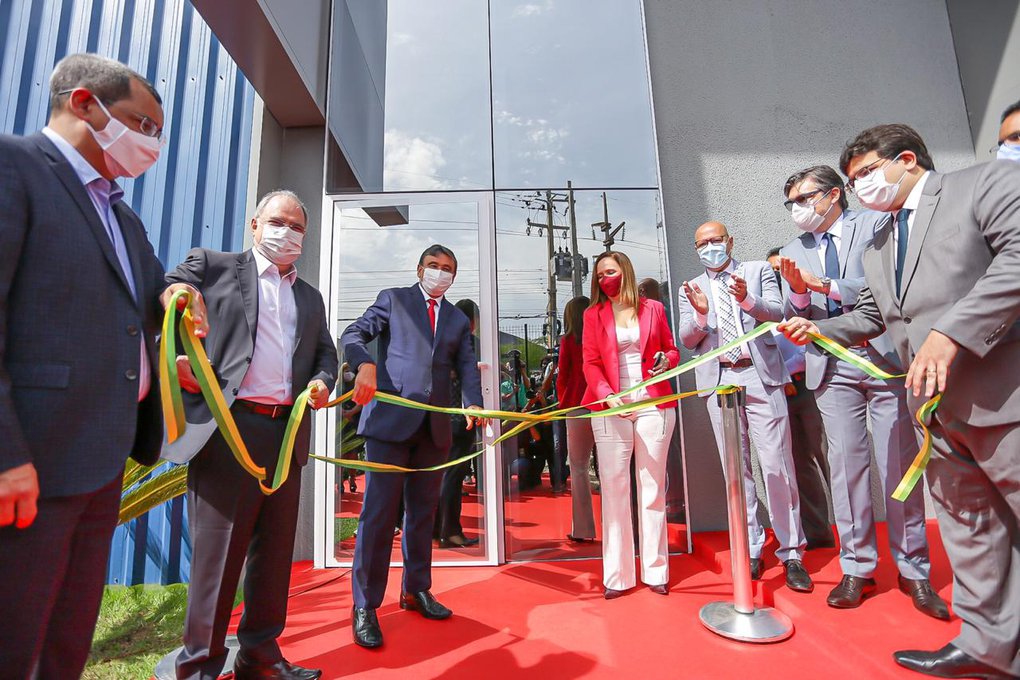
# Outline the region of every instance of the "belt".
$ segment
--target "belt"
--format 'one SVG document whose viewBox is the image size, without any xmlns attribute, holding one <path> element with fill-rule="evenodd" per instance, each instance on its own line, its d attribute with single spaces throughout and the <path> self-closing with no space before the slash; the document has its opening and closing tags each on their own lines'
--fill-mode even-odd
<svg viewBox="0 0 1020 680">
<path fill-rule="evenodd" d="M 234 404 L 239 406 L 253 413 L 267 416 L 274 419 L 284 417 L 288 417 L 292 409 L 292 405 L 288 404 L 269 405 L 242 399 L 235 399 Z"/>
<path fill-rule="evenodd" d="M 866 340 L 863 341 L 857 344 L 850 345 L 850 348 L 868 348 L 870 343 Z"/>
<path fill-rule="evenodd" d="M 743 358 L 734 362 L 730 362 L 720 361 L 721 366 L 728 368 L 741 369 L 745 368 L 749 368 L 753 366 L 751 359 L 747 358 Z"/>
</svg>

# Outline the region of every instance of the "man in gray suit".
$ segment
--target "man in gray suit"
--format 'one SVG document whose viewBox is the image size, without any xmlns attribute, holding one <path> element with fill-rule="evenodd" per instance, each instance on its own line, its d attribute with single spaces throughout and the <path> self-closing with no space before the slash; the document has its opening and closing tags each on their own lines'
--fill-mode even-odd
<svg viewBox="0 0 1020 680">
<path fill-rule="evenodd" d="M 935 446 L 926 472 L 944 544 L 954 571 L 953 606 L 963 623 L 959 636 L 938 651 L 897 651 L 896 661 L 907 668 L 938 677 L 1009 678 L 1020 674 L 1020 372 L 1020 165 L 999 160 L 947 174 L 936 173 L 924 143 L 914 130 L 904 125 L 883 125 L 861 132 L 842 152 L 841 168 L 864 206 L 894 214 L 893 222 L 880 229 L 862 258 L 867 282 L 854 309 L 841 317 L 817 322 L 795 317 L 781 328 L 794 342 L 807 342 L 806 332 L 820 332 L 843 344 L 853 344 L 888 333 L 902 365 L 909 367 L 906 382 L 911 412 L 938 391 L 944 397 L 929 425 Z"/>
<path fill-rule="evenodd" d="M 139 176 L 158 159 L 164 117 L 159 95 L 150 83 L 125 65 L 95 55 L 74 54 L 59 61 L 50 80 L 50 119 L 43 131 L 26 137 L 0 136 L 0 362 L 0 678 L 78 678 L 85 666 L 100 606 L 111 540 L 118 519 L 124 464 L 128 455 L 145 465 L 157 462 L 162 428 L 154 346 L 165 299 L 182 285 L 166 287 L 162 269 L 139 218 L 124 200 L 117 178 Z M 200 295 L 195 295 L 192 310 L 201 332 L 206 328 Z"/>
<path fill-rule="evenodd" d="M 726 353 L 717 360 L 703 364 L 696 369 L 697 388 L 707 389 L 723 384 L 743 386 L 747 403 L 740 413 L 743 426 L 744 485 L 746 494 L 752 578 L 759 579 L 763 569 L 762 553 L 766 534 L 757 517 L 757 495 L 752 472 L 748 431 L 754 439 L 765 485 L 766 499 L 773 528 L 780 546 L 776 554 L 784 566 L 787 586 L 796 591 L 811 592 L 813 584 L 801 560 L 805 544 L 800 516 L 799 499 L 791 447 L 791 436 L 784 386 L 790 378 L 773 334 L 765 334 Z M 732 257 L 733 240 L 722 223 L 708 221 L 695 232 L 695 247 L 707 271 L 692 281 L 683 283 L 678 306 L 678 334 L 681 341 L 696 357 L 719 348 L 751 330 L 760 323 L 782 320 L 782 296 L 770 264 L 763 261 L 740 263 Z M 724 452 L 721 412 L 715 398 L 711 396 L 706 400 L 720 454 Z"/>
<path fill-rule="evenodd" d="M 320 671 L 301 668 L 284 660 L 276 640 L 284 628 L 301 482 L 301 468 L 308 460 L 311 421 L 307 417 L 299 429 L 286 481 L 269 496 L 235 460 L 207 406 L 185 356 L 177 359 L 188 425 L 182 437 L 164 448 L 163 458 L 178 463 L 189 462 L 187 499 L 192 545 L 190 588 L 184 631 L 184 649 L 176 660 L 178 678 L 217 678 L 226 659 L 225 636 L 242 566 L 247 558 L 244 592 L 245 612 L 237 631 L 241 648 L 233 669 L 237 680 L 264 678 L 303 680 L 320 677 Z M 274 191 L 262 198 L 251 222 L 255 248 L 238 254 L 193 249 L 166 281 L 189 283 L 203 292 L 215 321 L 204 345 L 239 432 L 254 462 L 266 470 L 266 486 L 273 480 L 279 452 L 294 400 L 307 387 L 314 387 L 310 402 L 314 409 L 325 404 L 336 383 L 338 360 L 320 293 L 298 277 L 294 264 L 300 253 L 308 217 L 304 206 L 291 191 Z"/>
<path fill-rule="evenodd" d="M 888 381 L 871 377 L 856 367 L 811 345 L 805 351 L 806 388 L 813 390 L 826 430 L 834 515 L 840 539 L 840 564 L 844 575 L 826 599 L 835 608 L 854 608 L 877 588 L 873 577 L 878 559 L 870 478 L 871 452 L 868 440 L 869 416 L 879 479 L 887 497 L 893 492 L 917 451 L 917 442 L 907 407 L 902 378 Z M 785 205 L 791 211 L 794 223 L 805 233 L 781 249 L 780 270 L 784 279 L 785 315 L 819 320 L 838 317 L 855 304 L 865 283 L 862 256 L 877 230 L 891 222 L 888 215 L 877 211 L 848 211 L 843 182 L 834 168 L 816 165 L 793 174 L 784 185 Z M 887 502 L 886 516 L 890 549 L 899 571 L 899 590 L 911 596 L 915 607 L 928 616 L 948 620 L 948 608 L 929 583 L 930 564 L 925 529 L 923 497 L 918 493 L 905 503 Z M 850 348 L 854 353 L 892 374 L 903 373 L 889 336 L 883 335 Z"/>
</svg>

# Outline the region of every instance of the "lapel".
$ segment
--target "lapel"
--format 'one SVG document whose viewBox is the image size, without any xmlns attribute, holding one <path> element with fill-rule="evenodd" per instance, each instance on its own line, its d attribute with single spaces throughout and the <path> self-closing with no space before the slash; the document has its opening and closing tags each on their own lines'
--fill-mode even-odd
<svg viewBox="0 0 1020 680">
<path fill-rule="evenodd" d="M 438 315 L 435 334 L 434 332 L 432 347 L 433 354 L 436 348 L 438 339 L 442 333 L 444 333 L 448 327 L 450 322 L 450 316 L 453 312 L 454 306 L 444 297 L 437 307 Z M 427 319 L 427 305 L 426 307 L 426 321 Z"/>
<path fill-rule="evenodd" d="M 643 299 L 639 301 L 638 313 L 639 327 L 639 345 L 641 356 L 644 357 L 645 353 L 645 349 L 651 333 L 651 319 L 653 312 L 651 306 Z"/>
<path fill-rule="evenodd" d="M 244 308 L 245 315 L 249 328 L 253 346 L 255 342 L 258 316 L 258 275 L 257 266 L 250 248 L 239 255 L 236 267 L 239 286 Z"/>
<path fill-rule="evenodd" d="M 145 294 L 142 272 L 143 264 L 140 256 L 144 249 L 144 245 L 137 240 L 138 233 L 144 233 L 144 229 L 140 230 L 134 228 L 135 216 L 133 212 L 127 208 L 123 201 L 119 201 L 113 205 L 113 210 L 120 226 L 133 276 L 136 294 L 136 304 L 141 310 L 142 304 L 142 299 Z"/>
<path fill-rule="evenodd" d="M 901 301 L 905 298 L 913 275 L 916 269 L 924 239 L 932 221 L 940 196 L 942 175 L 932 171 L 925 184 L 910 232 L 902 279 Z"/>
<path fill-rule="evenodd" d="M 879 255 L 882 271 L 882 283 L 888 291 L 891 299 L 896 300 L 895 287 L 895 247 L 892 236 L 893 223 L 889 222 L 875 233 L 872 245 Z"/>
<path fill-rule="evenodd" d="M 816 276 L 823 276 L 824 273 L 819 255 L 818 245 L 813 233 L 804 233 L 798 239 L 804 252 L 804 260 L 809 270 Z"/>
<path fill-rule="evenodd" d="M 849 254 L 853 248 L 857 237 L 858 229 L 857 222 L 844 212 L 843 224 L 840 238 L 841 244 L 837 251 L 840 272 L 841 276 L 845 277 Z"/>
<path fill-rule="evenodd" d="M 85 187 L 71 165 L 52 142 L 41 133 L 33 136 L 36 143 L 48 158 L 51 168 L 60 180 L 79 208 L 108 263 L 121 283 L 130 295 L 130 287 L 118 260 L 110 237 Z"/>
<path fill-rule="evenodd" d="M 300 344 L 303 330 L 308 318 L 310 302 L 304 294 L 305 290 L 303 283 L 299 278 L 295 278 L 292 287 L 292 291 L 295 303 L 296 313 L 295 342 L 294 340 L 295 357 Z"/>
<path fill-rule="evenodd" d="M 435 336 L 439 333 L 433 334 L 428 317 L 427 304 L 421 288 L 420 284 L 416 283 L 405 289 L 410 307 L 410 313 L 412 320 L 419 328 L 427 343 L 434 349 L 435 345 Z M 440 319 L 443 315 L 440 310 Z M 437 324 L 437 332 L 438 329 L 439 321 Z"/>
<path fill-rule="evenodd" d="M 607 376 L 611 379 L 610 384 L 614 390 L 619 389 L 619 365 L 615 318 L 610 301 L 606 300 L 600 304 L 599 311 L 600 318 L 607 340 L 602 347 L 603 366 Z"/>
</svg>

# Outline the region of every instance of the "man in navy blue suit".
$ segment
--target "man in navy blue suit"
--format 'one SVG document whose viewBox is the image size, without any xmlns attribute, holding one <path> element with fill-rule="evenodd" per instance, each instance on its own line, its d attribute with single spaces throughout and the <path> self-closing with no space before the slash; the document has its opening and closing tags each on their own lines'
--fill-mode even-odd
<svg viewBox="0 0 1020 680">
<path fill-rule="evenodd" d="M 417 269 L 419 282 L 409 287 L 383 290 L 374 304 L 342 333 L 341 342 L 348 364 L 356 373 L 353 399 L 364 407 L 357 432 L 365 438 L 366 458 L 371 461 L 418 469 L 446 462 L 452 437 L 450 416 L 372 401 L 377 390 L 437 406 L 461 405 L 474 410 L 482 408 L 481 384 L 467 316 L 443 297 L 456 275 L 457 262 L 453 251 L 436 244 L 422 252 Z M 400 607 L 417 611 L 428 619 L 446 619 L 453 613 L 431 595 L 431 540 L 443 472 L 406 473 L 368 473 L 364 502 L 358 529 L 353 572 L 353 628 L 355 643 L 370 648 L 382 646 L 382 637 L 375 611 L 381 605 L 387 581 L 393 532 L 401 498 L 406 506 L 402 542 L 404 569 Z M 455 370 L 462 384 L 461 396 L 451 394 L 451 373 Z M 485 424 L 485 418 L 468 417 L 468 428 Z M 378 339 L 376 358 L 366 345 Z"/>
</svg>

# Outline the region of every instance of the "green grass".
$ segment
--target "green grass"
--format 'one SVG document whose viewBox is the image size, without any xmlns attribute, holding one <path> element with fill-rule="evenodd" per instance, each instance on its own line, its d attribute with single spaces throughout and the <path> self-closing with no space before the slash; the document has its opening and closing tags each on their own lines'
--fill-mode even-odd
<svg viewBox="0 0 1020 680">
<path fill-rule="evenodd" d="M 340 541 L 347 540 L 354 537 L 358 524 L 358 518 L 344 517 L 335 519 L 336 525 L 335 529 L 336 541 Z"/>
</svg>

